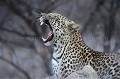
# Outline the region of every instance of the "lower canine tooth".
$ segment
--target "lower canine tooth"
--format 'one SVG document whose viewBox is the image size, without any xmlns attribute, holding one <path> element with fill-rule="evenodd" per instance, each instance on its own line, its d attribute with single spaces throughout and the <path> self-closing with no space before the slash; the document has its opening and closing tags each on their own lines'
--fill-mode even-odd
<svg viewBox="0 0 120 79">
<path fill-rule="evenodd" d="M 48 40 L 42 37 L 42 40 L 44 41 Z"/>
</svg>

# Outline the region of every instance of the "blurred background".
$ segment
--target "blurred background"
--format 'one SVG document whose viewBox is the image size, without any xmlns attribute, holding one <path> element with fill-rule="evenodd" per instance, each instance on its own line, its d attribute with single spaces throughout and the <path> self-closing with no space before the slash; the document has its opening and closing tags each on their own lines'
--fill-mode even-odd
<svg viewBox="0 0 120 79">
<path fill-rule="evenodd" d="M 42 79 L 44 78 L 52 75 L 51 70 L 51 62 L 52 48 L 50 47 L 46 47 L 41 39 L 41 36 L 44 35 L 47 30 L 47 27 L 40 27 L 40 24 L 38 20 L 39 17 L 41 12 L 54 12 L 59 13 L 67 17 L 72 20 L 81 25 L 80 30 L 81 33 L 87 45 L 95 50 L 100 51 L 111 52 L 116 53 L 120 53 L 120 0 L 0 0 L 0 79 Z"/>
</svg>

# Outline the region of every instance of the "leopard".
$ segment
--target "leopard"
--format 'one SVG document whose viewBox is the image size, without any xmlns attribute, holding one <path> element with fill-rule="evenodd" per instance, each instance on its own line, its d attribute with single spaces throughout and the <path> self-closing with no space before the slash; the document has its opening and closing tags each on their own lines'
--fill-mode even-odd
<svg viewBox="0 0 120 79">
<path fill-rule="evenodd" d="M 54 77 L 54 79 L 64 79 L 68 77 L 68 76 L 74 72 L 75 72 L 83 68 L 84 66 L 89 65 L 96 71 L 100 79 L 120 79 L 120 55 L 118 54 L 113 53 L 101 52 L 94 50 L 91 48 L 86 44 L 85 43 L 82 36 L 80 32 L 81 25 L 75 22 L 60 14 L 56 13 L 41 13 L 40 16 L 39 20 L 41 26 L 46 25 L 50 29 L 50 33 L 49 31 L 47 38 L 44 38 L 42 37 L 43 40 L 45 45 L 50 46 L 53 48 L 52 61 L 52 65 Z"/>
</svg>

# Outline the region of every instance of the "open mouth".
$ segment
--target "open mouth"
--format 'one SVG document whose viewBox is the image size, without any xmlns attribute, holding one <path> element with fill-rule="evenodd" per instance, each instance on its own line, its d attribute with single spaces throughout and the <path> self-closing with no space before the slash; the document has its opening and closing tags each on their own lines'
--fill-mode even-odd
<svg viewBox="0 0 120 79">
<path fill-rule="evenodd" d="M 39 25 L 45 25 L 43 24 L 47 25 L 50 29 L 50 33 L 49 31 L 48 35 L 46 39 L 42 37 L 44 43 L 48 43 L 47 42 L 52 40 L 54 36 L 52 27 L 51 26 L 48 20 L 41 20 L 40 18 L 40 22 L 41 24 Z"/>
</svg>

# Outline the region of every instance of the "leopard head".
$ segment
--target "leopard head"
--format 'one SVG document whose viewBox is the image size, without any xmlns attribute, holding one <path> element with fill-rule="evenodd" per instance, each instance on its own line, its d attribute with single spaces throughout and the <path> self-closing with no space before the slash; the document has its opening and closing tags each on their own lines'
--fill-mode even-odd
<svg viewBox="0 0 120 79">
<path fill-rule="evenodd" d="M 65 35 L 71 34 L 71 33 L 79 31 L 80 26 L 67 18 L 59 14 L 55 13 L 41 13 L 40 21 L 41 25 L 46 24 L 50 29 L 51 30 L 48 35 L 47 39 L 45 39 L 43 38 L 44 43 L 47 45 L 49 45 L 57 43 L 62 40 L 63 40 Z"/>
</svg>

